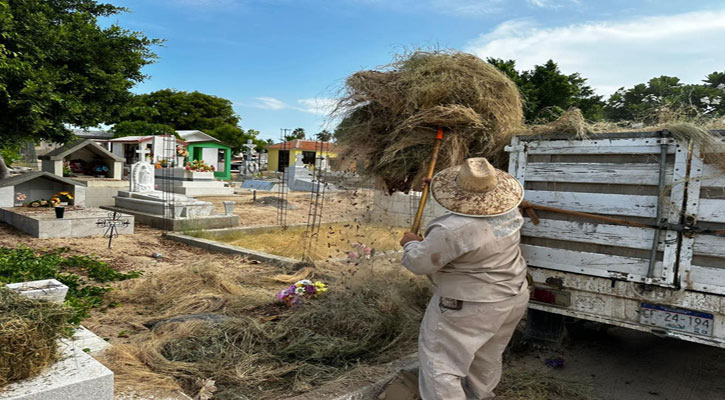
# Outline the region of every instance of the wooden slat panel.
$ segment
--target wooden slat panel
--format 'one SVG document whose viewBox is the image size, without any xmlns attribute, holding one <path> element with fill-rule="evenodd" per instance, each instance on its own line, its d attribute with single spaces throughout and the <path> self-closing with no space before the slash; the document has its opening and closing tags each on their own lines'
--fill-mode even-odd
<svg viewBox="0 0 725 400">
<path fill-rule="evenodd" d="M 645 185 L 659 185 L 659 165 L 650 163 L 642 164 L 632 163 L 530 163 L 527 166 L 526 181 L 563 182 L 616 184 Z M 669 185 L 672 181 L 672 167 L 668 167 L 666 171 L 666 181 Z"/>
<path fill-rule="evenodd" d="M 525 194 L 525 199 L 535 204 L 575 211 L 623 216 L 655 217 L 656 212 L 657 196 L 645 196 L 610 194 L 542 191 L 528 190 Z"/>
<path fill-rule="evenodd" d="M 697 235 L 694 241 L 693 248 L 695 255 L 700 255 L 718 257 L 722 257 L 725 264 L 725 237 L 721 237 L 710 235 Z"/>
<path fill-rule="evenodd" d="M 647 250 L 651 250 L 654 233 L 653 229 L 600 224 L 595 224 L 576 222 L 542 219 L 538 225 L 532 224 L 527 217 L 520 233 L 525 236 L 605 245 Z M 660 251 L 664 246 L 660 245 Z"/>
<path fill-rule="evenodd" d="M 723 282 L 725 282 L 725 269 L 721 269 L 692 265 L 690 268 L 689 279 L 685 280 L 690 288 L 701 291 L 725 295 L 725 286 L 723 286 Z"/>
<path fill-rule="evenodd" d="M 721 199 L 699 199 L 698 216 L 698 221 L 717 222 L 725 223 L 725 200 Z"/>
<path fill-rule="evenodd" d="M 526 260 L 529 265 L 552 269 L 598 276 L 611 277 L 619 273 L 631 275 L 632 280 L 646 275 L 649 261 L 645 259 L 617 256 L 604 254 L 583 252 L 530 245 L 522 244 L 521 249 Z M 657 261 L 657 267 L 662 268 L 661 262 Z"/>
<path fill-rule="evenodd" d="M 701 185 L 703 187 L 719 187 L 717 188 L 725 187 L 725 172 L 721 169 L 710 164 L 704 164 L 703 167 Z"/>
<path fill-rule="evenodd" d="M 531 154 L 659 154 L 661 150 L 661 146 L 657 143 L 657 139 L 649 138 L 647 139 L 613 139 L 591 140 L 575 140 L 570 141 L 566 140 L 537 141 L 527 143 L 527 151 Z M 673 139 L 669 139 L 668 154 L 674 153 L 676 149 Z"/>
</svg>

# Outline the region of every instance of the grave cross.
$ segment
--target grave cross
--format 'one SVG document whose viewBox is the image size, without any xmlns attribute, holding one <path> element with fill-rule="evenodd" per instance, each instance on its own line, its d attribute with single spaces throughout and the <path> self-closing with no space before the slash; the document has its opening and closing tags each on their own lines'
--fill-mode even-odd
<svg viewBox="0 0 725 400">
<path fill-rule="evenodd" d="M 242 145 L 247 148 L 247 155 L 250 156 L 254 153 L 252 153 L 253 150 L 256 146 L 252 141 L 251 139 L 248 139 L 246 144 Z"/>
<path fill-rule="evenodd" d="M 104 235 L 104 237 L 109 239 L 108 248 L 111 249 L 112 247 L 112 239 L 119 236 L 118 227 L 126 227 L 130 225 L 130 221 L 126 218 L 119 218 L 118 213 L 114 211 L 108 213 L 108 218 L 101 218 L 97 220 L 96 224 L 98 228 L 106 228 Z"/>
<path fill-rule="evenodd" d="M 140 157 L 139 163 L 140 162 L 145 162 L 145 159 L 148 152 L 148 149 L 146 145 L 145 144 L 141 146 L 140 146 L 139 150 L 136 150 L 136 153 L 138 153 Z"/>
</svg>

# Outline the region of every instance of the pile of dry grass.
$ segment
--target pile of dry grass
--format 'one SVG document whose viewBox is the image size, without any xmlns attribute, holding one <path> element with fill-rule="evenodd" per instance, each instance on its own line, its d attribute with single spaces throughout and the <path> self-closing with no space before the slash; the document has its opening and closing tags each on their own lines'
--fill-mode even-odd
<svg viewBox="0 0 725 400">
<path fill-rule="evenodd" d="M 239 282 L 248 278 L 239 267 L 225 266 L 208 258 L 181 265 L 167 267 L 141 279 L 122 283 L 119 291 L 112 292 L 109 297 L 115 301 L 146 306 L 159 319 L 187 314 L 208 313 L 226 313 L 230 310 L 245 309 L 268 303 L 272 292 L 257 285 L 242 286 Z"/>
<path fill-rule="evenodd" d="M 71 327 L 68 322 L 73 313 L 69 308 L 44 301 L 32 300 L 22 296 L 0 285 L 0 388 L 10 382 L 33 377 L 57 359 L 57 339 L 67 335 Z"/>
<path fill-rule="evenodd" d="M 651 125 L 646 125 L 627 122 L 603 122 L 591 123 L 586 121 L 579 109 L 573 108 L 564 113 L 556 120 L 546 124 L 531 125 L 516 133 L 520 135 L 540 135 L 563 134 L 579 139 L 586 139 L 590 137 L 596 137 L 597 133 L 651 131 L 667 130 L 675 138 L 679 140 L 692 143 L 694 147 L 699 148 L 707 163 L 714 164 L 725 170 L 725 143 L 722 135 L 715 132 L 725 129 L 725 118 L 698 117 L 692 117 L 675 112 L 666 113 L 667 117 L 661 117 L 658 123 Z"/>
<path fill-rule="evenodd" d="M 527 369 L 518 369 L 504 368 L 504 370 L 501 382 L 496 389 L 496 398 L 503 400 L 595 400 L 590 385 L 584 382 L 566 378 L 554 373 Z"/>
<path fill-rule="evenodd" d="M 495 67 L 470 54 L 455 52 L 428 52 L 418 51 L 396 61 L 378 71 L 361 71 L 347 78 L 344 94 L 338 103 L 335 113 L 343 117 L 336 133 L 339 145 L 343 146 L 343 160 L 361 160 L 363 172 L 381 179 L 389 191 L 407 191 L 421 178 L 430 157 L 436 130 L 441 126 L 446 129 L 439 159 L 439 169 L 457 165 L 470 156 L 493 157 L 508 142 L 512 134 L 521 128 L 523 120 L 522 102 L 517 86 Z"/>
<path fill-rule="evenodd" d="M 387 362 L 414 351 L 420 320 L 429 295 L 427 282 L 397 269 L 379 270 L 359 270 L 353 275 L 331 284 L 328 293 L 300 307 L 290 309 L 276 305 L 273 294 L 267 296 L 266 312 L 257 312 L 237 303 L 212 310 L 230 318 L 214 321 L 194 321 L 167 323 L 157 326 L 150 337 L 145 337 L 134 344 L 133 354 L 156 373 L 175 377 L 187 393 L 197 394 L 204 382 L 214 381 L 217 388 L 214 399 L 269 399 L 309 390 L 313 387 L 333 380 L 358 364 Z M 221 298 L 227 293 L 244 291 L 238 284 L 229 288 L 207 275 L 205 281 L 217 283 L 184 288 L 185 294 L 177 293 L 176 301 L 189 305 L 187 298 L 193 298 L 213 286 Z M 162 303 L 172 300 L 166 296 L 176 291 L 159 283 L 161 276 L 156 276 L 152 285 L 161 289 L 157 297 L 152 297 L 153 287 L 143 293 L 133 290 L 127 293 L 128 298 L 141 294 L 144 302 L 154 299 Z M 188 309 L 159 304 L 158 308 L 168 315 L 171 309 L 178 313 L 189 314 Z M 169 285 L 185 286 L 169 275 Z M 269 310 L 278 315 L 269 317 Z"/>
</svg>

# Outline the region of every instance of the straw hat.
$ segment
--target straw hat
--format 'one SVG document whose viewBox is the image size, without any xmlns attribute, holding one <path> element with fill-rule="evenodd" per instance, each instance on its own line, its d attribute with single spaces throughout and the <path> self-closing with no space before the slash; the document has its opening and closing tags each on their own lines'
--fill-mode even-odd
<svg viewBox="0 0 725 400">
<path fill-rule="evenodd" d="M 522 185 L 511 175 L 495 168 L 484 158 L 469 158 L 461 165 L 446 169 L 437 174 L 431 182 L 432 195 L 439 204 L 453 213 L 467 216 L 482 217 L 489 217 L 505 214 L 518 206 L 523 199 L 524 191 Z"/>
</svg>

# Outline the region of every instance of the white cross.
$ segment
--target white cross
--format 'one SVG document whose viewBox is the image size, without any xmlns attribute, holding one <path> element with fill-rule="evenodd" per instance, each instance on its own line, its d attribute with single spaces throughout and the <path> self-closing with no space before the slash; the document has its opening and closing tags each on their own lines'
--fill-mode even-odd
<svg viewBox="0 0 725 400">
<path fill-rule="evenodd" d="M 148 151 L 147 146 L 144 144 L 139 146 L 139 150 L 136 150 L 136 154 L 137 152 L 140 156 L 140 162 L 144 162 L 145 160 L 146 154 Z"/>
<path fill-rule="evenodd" d="M 247 155 L 251 155 L 250 156 L 254 153 L 252 153 L 253 149 L 257 146 L 254 144 L 253 144 L 251 139 L 248 139 L 246 144 L 242 145 L 247 148 Z"/>
</svg>

